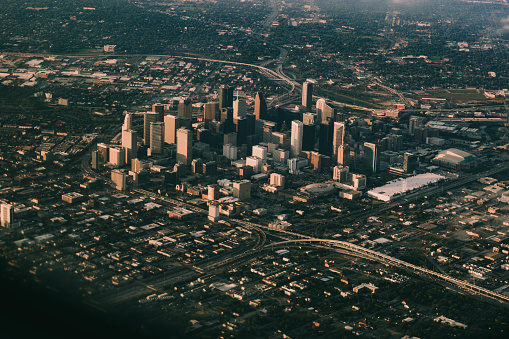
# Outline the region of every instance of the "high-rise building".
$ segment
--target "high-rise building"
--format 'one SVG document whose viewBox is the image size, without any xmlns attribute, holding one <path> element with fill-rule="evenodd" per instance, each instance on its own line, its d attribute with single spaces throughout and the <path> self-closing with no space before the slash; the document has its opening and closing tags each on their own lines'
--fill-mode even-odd
<svg viewBox="0 0 509 339">
<path fill-rule="evenodd" d="M 211 200 L 211 201 L 219 199 L 220 195 L 220 190 L 218 185 L 214 184 L 207 186 L 207 200 Z"/>
<path fill-rule="evenodd" d="M 0 206 L 0 213 L 1 211 L 0 218 L 0 223 L 2 227 L 8 228 L 12 227 L 12 226 L 14 222 L 14 206 L 10 204 L 6 203 L 2 203 Z"/>
<path fill-rule="evenodd" d="M 273 151 L 273 161 L 277 163 L 286 164 L 287 164 L 287 162 L 290 157 L 290 152 L 287 150 L 281 149 L 277 149 Z"/>
<path fill-rule="evenodd" d="M 350 162 L 350 147 L 347 145 L 345 144 L 338 146 L 337 163 L 339 165 L 345 166 L 348 165 Z"/>
<path fill-rule="evenodd" d="M 143 139 L 144 145 L 149 145 L 150 143 L 150 124 L 153 122 L 157 122 L 158 120 L 158 114 L 153 112 L 146 112 L 144 115 L 144 128 Z"/>
<path fill-rule="evenodd" d="M 317 123 L 318 119 L 318 115 L 314 113 L 310 112 L 305 112 L 307 113 L 303 113 L 303 124 L 308 125 L 314 125 Z M 317 104 L 318 106 L 318 102 L 317 100 Z"/>
<path fill-rule="evenodd" d="M 379 163 L 378 150 L 378 146 L 375 144 L 367 142 L 365 142 L 364 145 L 364 160 L 367 171 L 368 170 L 372 173 L 377 173 L 378 171 Z"/>
<path fill-rule="evenodd" d="M 109 146 L 103 143 L 98 143 L 97 145 L 97 149 L 101 156 L 103 163 L 105 163 L 109 162 Z"/>
<path fill-rule="evenodd" d="M 413 173 L 414 170 L 418 168 L 418 156 L 414 154 L 406 152 L 404 154 L 403 169 L 405 173 Z"/>
<path fill-rule="evenodd" d="M 303 135 L 302 150 L 307 151 L 313 151 L 315 146 L 316 134 L 316 127 L 315 125 L 303 124 Z"/>
<path fill-rule="evenodd" d="M 233 87 L 227 86 L 221 86 L 219 90 L 219 108 L 220 110 L 227 107 L 232 107 L 233 105 L 233 98 L 234 100 L 233 93 Z"/>
<path fill-rule="evenodd" d="M 209 102 L 204 104 L 204 114 L 205 126 L 208 127 L 209 122 L 215 120 L 219 120 L 220 118 L 218 106 L 218 102 Z"/>
<path fill-rule="evenodd" d="M 267 117 L 267 105 L 262 92 L 257 92 L 255 98 L 254 108 L 254 112 L 256 119 L 266 119 Z"/>
<path fill-rule="evenodd" d="M 176 143 L 176 133 L 178 129 L 182 127 L 186 127 L 187 129 L 191 129 L 191 119 L 183 117 L 179 117 L 171 115 L 166 115 L 164 118 L 164 142 L 170 144 Z"/>
<path fill-rule="evenodd" d="M 123 130 L 122 133 L 122 147 L 124 148 L 125 152 L 125 159 L 126 163 L 130 163 L 132 159 L 137 157 L 138 146 L 137 143 L 137 132 L 133 130 Z"/>
<path fill-rule="evenodd" d="M 307 111 L 311 111 L 312 105 L 313 88 L 313 84 L 309 82 L 305 82 L 302 87 L 302 106 L 304 106 L 305 107 Z"/>
<path fill-rule="evenodd" d="M 253 168 L 253 172 L 256 173 L 260 173 L 262 164 L 263 163 L 261 158 L 254 156 L 250 156 L 246 157 L 246 166 L 249 166 Z"/>
<path fill-rule="evenodd" d="M 333 141 L 333 155 L 336 159 L 337 158 L 339 145 L 340 146 L 344 144 L 345 127 L 344 123 L 338 122 L 334 122 Z"/>
<path fill-rule="evenodd" d="M 409 133 L 410 135 L 414 135 L 416 126 L 417 127 L 420 127 L 424 125 L 425 118 L 424 117 L 416 116 L 411 116 L 409 119 Z"/>
<path fill-rule="evenodd" d="M 251 182 L 248 180 L 241 180 L 243 181 L 235 182 L 233 184 L 233 196 L 239 198 L 237 199 L 242 200 L 249 199 L 251 195 Z"/>
<path fill-rule="evenodd" d="M 101 156 L 99 151 L 93 151 L 91 155 L 92 156 L 91 163 L 91 167 L 92 169 L 97 170 L 99 169 L 101 164 L 101 159 L 100 161 Z"/>
<path fill-rule="evenodd" d="M 303 134 L 303 125 L 302 121 L 294 120 L 291 125 L 291 156 L 292 158 L 299 157 L 300 154 L 302 150 Z"/>
<path fill-rule="evenodd" d="M 177 154 L 176 158 L 177 162 L 180 162 L 186 165 L 190 164 L 192 160 L 192 140 L 193 136 L 191 131 L 187 129 L 182 127 L 177 130 Z"/>
<path fill-rule="evenodd" d="M 131 130 L 132 128 L 132 115 L 129 113 L 128 112 L 125 116 L 124 122 L 122 128 L 123 132 L 125 130 Z"/>
<path fill-rule="evenodd" d="M 335 166 L 333 170 L 333 180 L 343 183 L 347 181 L 348 180 L 349 168 L 348 166 Z"/>
<path fill-rule="evenodd" d="M 159 154 L 163 153 L 164 143 L 164 129 L 165 127 L 163 122 L 153 122 L 152 124 L 151 122 L 150 133 L 150 150 L 151 154 Z"/>
<path fill-rule="evenodd" d="M 259 158 L 263 160 L 261 161 L 266 161 L 267 159 L 267 147 L 259 145 L 256 145 L 252 147 L 252 156 L 258 157 Z"/>
<path fill-rule="evenodd" d="M 319 126 L 319 153 L 324 155 L 331 156 L 332 154 L 333 132 L 333 122 L 331 121 L 322 121 L 322 122 Z"/>
<path fill-rule="evenodd" d="M 246 143 L 246 139 L 248 135 L 249 128 L 248 123 L 249 123 L 247 119 L 243 117 L 235 119 L 234 120 L 236 128 L 237 138 L 237 145 L 241 145 Z"/>
<path fill-rule="evenodd" d="M 152 105 L 152 112 L 159 114 L 158 115 L 158 122 L 163 122 L 165 110 L 164 105 L 160 103 L 156 103 Z"/>
<path fill-rule="evenodd" d="M 325 99 L 322 98 L 317 100 L 316 105 L 316 111 L 317 117 L 320 122 L 335 121 L 336 121 L 336 108 L 328 104 L 327 103 Z"/>
<path fill-rule="evenodd" d="M 271 173 L 270 178 L 270 186 L 281 187 L 283 190 L 285 186 L 285 176 L 281 174 L 275 173 Z"/>
<path fill-rule="evenodd" d="M 126 188 L 127 179 L 127 175 L 123 172 L 117 169 L 111 171 L 111 179 L 115 185 L 115 188 L 118 190 L 124 191 Z"/>
<path fill-rule="evenodd" d="M 125 164 L 125 152 L 123 148 L 121 147 L 112 147 L 110 148 L 109 149 L 109 163 L 115 166 L 124 166 Z"/>
<path fill-rule="evenodd" d="M 190 99 L 188 98 L 186 99 L 184 99 L 180 100 L 178 107 L 178 116 L 181 117 L 185 117 L 191 119 L 192 119 L 192 103 Z"/>
<path fill-rule="evenodd" d="M 241 99 L 236 99 L 238 100 L 233 101 L 233 118 L 236 119 L 243 118 L 246 116 L 247 110 L 247 105 L 246 101 Z"/>
</svg>

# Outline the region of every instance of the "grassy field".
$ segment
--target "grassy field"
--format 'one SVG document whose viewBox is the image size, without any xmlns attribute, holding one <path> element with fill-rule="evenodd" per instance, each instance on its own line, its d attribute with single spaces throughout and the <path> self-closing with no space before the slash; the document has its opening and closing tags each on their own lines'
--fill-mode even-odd
<svg viewBox="0 0 509 339">
<path fill-rule="evenodd" d="M 452 90 L 427 90 L 425 95 L 422 97 L 430 97 L 446 99 L 451 100 L 484 100 L 488 99 L 484 96 L 483 90 L 471 89 L 456 89 Z"/>
</svg>

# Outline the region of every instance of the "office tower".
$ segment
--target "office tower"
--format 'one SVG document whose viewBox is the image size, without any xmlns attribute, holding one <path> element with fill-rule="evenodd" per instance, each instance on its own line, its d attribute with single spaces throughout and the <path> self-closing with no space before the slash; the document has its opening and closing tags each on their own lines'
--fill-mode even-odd
<svg viewBox="0 0 509 339">
<path fill-rule="evenodd" d="M 402 149 L 403 145 L 403 135 L 391 134 L 389 136 L 391 140 L 391 150 L 396 151 L 398 151 Z"/>
<path fill-rule="evenodd" d="M 159 114 L 158 115 L 158 122 L 163 122 L 165 109 L 163 104 L 160 103 L 156 103 L 152 105 L 152 112 Z"/>
<path fill-rule="evenodd" d="M 322 122 L 319 126 L 319 153 L 324 155 L 331 156 L 332 154 L 333 129 L 333 122 L 331 121 L 325 121 L 327 122 Z"/>
<path fill-rule="evenodd" d="M 303 124 L 308 125 L 316 125 L 318 119 L 318 115 L 314 113 L 308 112 L 307 113 L 303 113 Z M 317 100 L 317 104 L 318 106 L 318 102 Z"/>
<path fill-rule="evenodd" d="M 235 182 L 233 184 L 233 196 L 236 197 L 240 200 L 249 199 L 251 195 L 251 182 L 248 180 L 241 180 L 243 181 Z"/>
<path fill-rule="evenodd" d="M 334 122 L 333 127 L 334 128 L 333 135 L 333 156 L 337 159 L 339 145 L 340 146 L 344 144 L 345 127 L 344 123 L 336 122 Z"/>
<path fill-rule="evenodd" d="M 150 150 L 151 154 L 161 154 L 163 153 L 164 143 L 164 129 L 165 127 L 163 122 L 153 122 L 152 124 L 151 122 L 150 135 Z"/>
<path fill-rule="evenodd" d="M 208 176 L 217 174 L 217 162 L 215 161 L 209 161 L 203 164 L 203 175 Z"/>
<path fill-rule="evenodd" d="M 210 206 L 209 207 L 208 220 L 213 221 L 211 222 L 216 222 L 220 220 L 220 208 L 218 204 L 216 203 L 212 203 L 208 205 Z"/>
<path fill-rule="evenodd" d="M 333 180 L 343 183 L 347 181 L 348 180 L 349 168 L 348 166 L 335 166 L 333 170 Z"/>
<path fill-rule="evenodd" d="M 272 173 L 270 176 L 270 186 L 281 187 L 283 190 L 285 186 L 285 176 L 281 174 L 276 173 Z"/>
<path fill-rule="evenodd" d="M 186 165 L 182 163 L 177 163 L 174 165 L 173 172 L 175 172 L 177 176 L 177 179 L 184 178 L 186 175 Z"/>
<path fill-rule="evenodd" d="M 236 119 L 245 117 L 245 116 L 247 112 L 247 104 L 245 100 L 238 99 L 233 102 L 233 118 Z"/>
<path fill-rule="evenodd" d="M 248 124 L 248 120 L 245 118 L 239 118 L 234 120 L 236 126 L 237 140 L 237 145 L 241 145 L 246 143 L 249 128 Z"/>
<path fill-rule="evenodd" d="M 312 105 L 313 88 L 313 84 L 309 82 L 305 82 L 302 87 L 302 106 L 304 106 L 305 107 L 307 111 L 311 111 Z"/>
<path fill-rule="evenodd" d="M 290 153 L 288 150 L 280 149 L 275 149 L 272 154 L 273 156 L 273 160 L 274 162 L 282 164 L 286 164 L 288 159 L 290 158 Z"/>
<path fill-rule="evenodd" d="M 228 107 L 232 107 L 233 105 L 233 98 L 234 100 L 233 93 L 233 87 L 223 85 L 223 86 L 220 87 L 219 92 L 219 109 L 222 109 Z"/>
<path fill-rule="evenodd" d="M 299 157 L 300 154 L 302 150 L 303 134 L 303 125 L 302 121 L 294 120 L 291 125 L 291 156 L 292 158 Z"/>
<path fill-rule="evenodd" d="M 252 135 L 256 134 L 255 129 L 255 125 L 256 119 L 254 114 L 248 113 L 245 116 L 245 117 L 247 121 L 247 129 L 248 127 L 247 135 Z"/>
<path fill-rule="evenodd" d="M 316 111 L 317 117 L 320 122 L 335 121 L 336 121 L 336 108 L 331 105 L 327 104 L 326 100 L 322 98 L 317 100 L 316 105 Z"/>
<path fill-rule="evenodd" d="M 111 171 L 111 179 L 115 185 L 116 190 L 124 191 L 126 188 L 127 179 L 127 175 L 123 172 L 117 169 Z"/>
<path fill-rule="evenodd" d="M 2 203 L 0 206 L 0 225 L 3 227 L 8 228 L 12 227 L 12 225 L 14 221 L 14 206 L 10 204 L 6 203 Z"/>
<path fill-rule="evenodd" d="M 227 159 L 232 160 L 237 160 L 238 148 L 237 146 L 230 144 L 224 144 L 223 147 L 223 154 Z"/>
<path fill-rule="evenodd" d="M 197 174 L 202 174 L 203 172 L 203 160 L 201 159 L 193 159 L 191 163 L 191 169 L 192 173 Z"/>
<path fill-rule="evenodd" d="M 268 150 L 267 147 L 259 145 L 256 145 L 252 147 L 252 156 L 255 156 L 261 159 L 263 160 L 261 161 L 266 161 L 267 159 L 267 154 Z"/>
<path fill-rule="evenodd" d="M 258 157 L 254 156 L 250 156 L 246 157 L 246 166 L 249 166 L 253 168 L 253 172 L 256 173 L 260 173 L 262 164 L 262 159 Z"/>
<path fill-rule="evenodd" d="M 150 143 L 150 124 L 153 122 L 158 122 L 158 114 L 153 112 L 146 112 L 144 115 L 144 130 L 143 139 L 144 145 L 149 145 Z"/>
<path fill-rule="evenodd" d="M 122 147 L 124 148 L 125 152 L 125 159 L 126 163 L 130 163 L 132 159 L 137 157 L 137 150 L 138 152 L 137 143 L 137 132 L 133 130 L 123 130 L 122 133 Z"/>
<path fill-rule="evenodd" d="M 291 138 L 290 133 L 282 132 L 272 132 L 272 136 L 268 143 L 271 143 L 276 144 L 276 148 L 282 148 L 288 150 L 290 150 L 291 146 Z"/>
<path fill-rule="evenodd" d="M 424 124 L 425 119 L 424 117 L 416 116 L 411 116 L 409 119 L 409 133 L 410 135 L 414 135 L 415 131 L 415 128 L 420 127 L 422 127 Z"/>
<path fill-rule="evenodd" d="M 188 98 L 186 99 L 181 99 L 178 106 L 178 116 L 181 117 L 185 117 L 191 119 L 192 119 L 192 103 L 190 99 Z"/>
<path fill-rule="evenodd" d="M 379 163 L 378 150 L 378 146 L 375 144 L 367 142 L 365 142 L 364 145 L 364 160 L 366 168 L 366 169 L 372 173 L 377 173 L 378 171 Z"/>
<path fill-rule="evenodd" d="M 266 119 L 267 117 L 267 105 L 262 92 L 257 92 L 255 97 L 254 110 L 254 114 L 257 120 L 258 119 Z"/>
<path fill-rule="evenodd" d="M 271 142 L 272 142 L 272 133 L 276 131 L 276 123 L 271 121 L 264 121 L 263 126 L 262 141 L 266 143 Z"/>
<path fill-rule="evenodd" d="M 214 120 L 219 120 L 220 118 L 218 107 L 218 103 L 216 102 L 209 102 L 205 104 L 204 105 L 204 116 L 205 126 L 208 127 L 210 122 Z"/>
<path fill-rule="evenodd" d="M 220 118 L 219 120 L 214 120 L 209 123 L 209 128 L 211 131 L 212 132 L 218 134 L 222 134 L 224 133 L 223 126 L 224 128 L 223 123 L 220 122 Z"/>
<path fill-rule="evenodd" d="M 233 117 L 233 108 L 229 107 L 221 109 L 221 121 L 223 124 L 223 129 L 224 133 L 226 133 L 235 132 L 236 128 Z"/>
<path fill-rule="evenodd" d="M 182 127 L 177 130 L 177 154 L 176 158 L 177 162 L 180 162 L 186 165 L 190 164 L 192 160 L 192 131 Z"/>
<path fill-rule="evenodd" d="M 115 166 L 124 166 L 125 164 L 125 152 L 123 148 L 121 147 L 111 147 L 109 150 L 109 163 Z"/>
<path fill-rule="evenodd" d="M 411 173 L 418 168 L 418 156 L 414 154 L 406 152 L 404 155 L 403 169 L 406 174 Z"/>
<path fill-rule="evenodd" d="M 232 132 L 230 133 L 224 134 L 224 138 L 223 136 L 224 141 L 223 144 L 226 144 L 237 145 L 237 134 L 236 132 Z"/>
<path fill-rule="evenodd" d="M 109 162 L 109 146 L 103 143 L 98 143 L 97 145 L 97 149 L 101 156 L 103 163 L 105 163 Z"/>
<path fill-rule="evenodd" d="M 207 200 L 211 200 L 211 201 L 219 199 L 220 195 L 220 189 L 218 185 L 217 184 L 207 185 Z"/>
<path fill-rule="evenodd" d="M 350 147 L 347 145 L 343 144 L 338 147 L 337 162 L 338 166 L 339 165 L 345 166 L 349 164 L 350 160 Z"/>
<path fill-rule="evenodd" d="M 91 155 L 92 156 L 91 163 L 91 168 L 95 170 L 99 169 L 100 167 L 101 162 L 100 160 L 101 156 L 99 151 L 93 151 Z"/>
<path fill-rule="evenodd" d="M 182 127 L 186 127 L 187 129 L 191 129 L 191 119 L 183 117 L 179 117 L 171 115 L 166 115 L 164 118 L 164 142 L 170 144 L 176 143 L 176 133 L 178 129 Z"/>
<path fill-rule="evenodd" d="M 125 130 L 131 130 L 132 128 L 132 117 L 130 113 L 128 113 L 125 115 L 124 122 L 122 128 L 123 132 Z"/>
<path fill-rule="evenodd" d="M 315 146 L 316 132 L 316 126 L 314 125 L 303 124 L 303 133 L 302 150 L 307 151 L 313 151 Z"/>
</svg>

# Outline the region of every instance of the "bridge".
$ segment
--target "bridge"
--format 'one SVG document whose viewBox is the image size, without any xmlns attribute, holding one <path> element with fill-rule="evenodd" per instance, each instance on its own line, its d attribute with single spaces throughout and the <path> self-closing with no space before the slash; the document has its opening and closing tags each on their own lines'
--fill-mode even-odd
<svg viewBox="0 0 509 339">
<path fill-rule="evenodd" d="M 265 247 L 276 246 L 286 246 L 294 244 L 309 244 L 313 245 L 317 244 L 337 250 L 342 253 L 379 262 L 388 265 L 402 268 L 440 280 L 454 285 L 461 289 L 473 294 L 480 295 L 491 298 L 500 302 L 509 302 L 509 296 L 489 290 L 480 286 L 475 285 L 463 280 L 452 277 L 448 275 L 430 270 L 404 261 L 385 254 L 350 243 L 338 240 L 310 238 L 302 239 L 287 240 L 267 245 Z"/>
</svg>

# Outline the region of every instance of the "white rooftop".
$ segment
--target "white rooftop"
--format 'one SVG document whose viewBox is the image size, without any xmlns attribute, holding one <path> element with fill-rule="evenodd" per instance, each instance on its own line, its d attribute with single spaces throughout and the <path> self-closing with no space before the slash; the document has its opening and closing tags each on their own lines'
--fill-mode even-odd
<svg viewBox="0 0 509 339">
<path fill-rule="evenodd" d="M 431 173 L 425 173 L 410 177 L 405 179 L 401 178 L 388 182 L 386 185 L 372 189 L 373 190 L 368 191 L 368 195 L 383 201 L 389 201 L 395 197 L 403 193 L 408 192 L 423 187 L 441 180 L 446 179 L 446 177 L 439 175 Z"/>
</svg>

